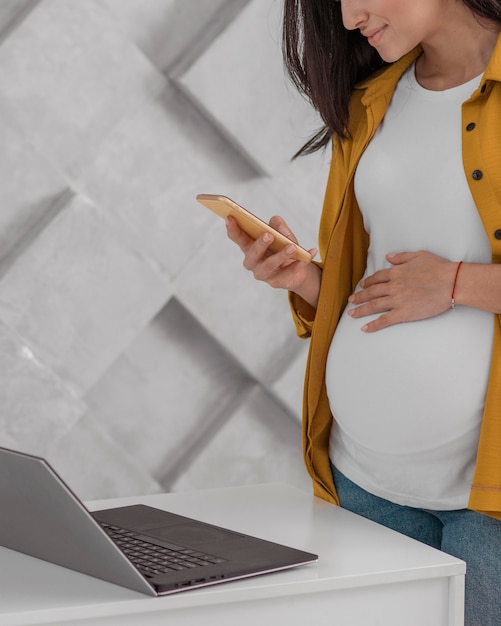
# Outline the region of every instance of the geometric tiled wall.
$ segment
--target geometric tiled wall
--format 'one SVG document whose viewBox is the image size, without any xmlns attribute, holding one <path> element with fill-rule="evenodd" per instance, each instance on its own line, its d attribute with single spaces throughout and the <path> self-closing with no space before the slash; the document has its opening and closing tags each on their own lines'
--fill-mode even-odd
<svg viewBox="0 0 501 626">
<path fill-rule="evenodd" d="M 266 219 L 277 213 L 284 216 L 305 247 L 314 247 L 329 155 L 320 154 L 290 162 L 291 155 L 318 126 L 318 120 L 285 79 L 280 50 L 280 0 L 0 0 L 0 399 L 0 444 L 45 455 L 83 499 L 280 480 L 310 488 L 300 454 L 300 407 L 307 343 L 295 338 L 285 293 L 256 282 L 243 268 L 240 251 L 226 239 L 224 224 L 193 200 L 197 193 L 225 193 Z"/>
</svg>

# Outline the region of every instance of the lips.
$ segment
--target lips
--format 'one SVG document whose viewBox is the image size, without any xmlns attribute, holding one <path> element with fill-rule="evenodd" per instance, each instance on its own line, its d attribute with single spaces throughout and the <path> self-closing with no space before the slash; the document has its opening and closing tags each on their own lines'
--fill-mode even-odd
<svg viewBox="0 0 501 626">
<path fill-rule="evenodd" d="M 384 26 L 376 29 L 368 30 L 361 31 L 363 36 L 367 38 L 369 44 L 373 46 L 377 45 L 382 37 L 387 26 Z"/>
</svg>

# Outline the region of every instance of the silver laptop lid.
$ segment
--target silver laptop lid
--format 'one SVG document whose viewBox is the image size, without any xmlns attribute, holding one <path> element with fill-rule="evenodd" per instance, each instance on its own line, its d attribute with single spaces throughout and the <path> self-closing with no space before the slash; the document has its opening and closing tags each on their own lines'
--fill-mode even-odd
<svg viewBox="0 0 501 626">
<path fill-rule="evenodd" d="M 81 572 L 151 595 L 157 595 L 152 586 L 141 575 L 108 537 L 79 500 L 44 459 L 0 447 L 0 545 Z"/>
</svg>

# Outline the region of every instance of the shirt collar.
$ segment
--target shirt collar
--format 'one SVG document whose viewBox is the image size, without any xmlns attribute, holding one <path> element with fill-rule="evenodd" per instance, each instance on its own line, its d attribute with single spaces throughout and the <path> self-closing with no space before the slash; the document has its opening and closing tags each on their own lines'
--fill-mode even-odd
<svg viewBox="0 0 501 626">
<path fill-rule="evenodd" d="M 484 80 L 491 80 L 501 82 L 501 33 L 498 37 L 493 53 L 486 69 L 484 73 Z"/>
</svg>

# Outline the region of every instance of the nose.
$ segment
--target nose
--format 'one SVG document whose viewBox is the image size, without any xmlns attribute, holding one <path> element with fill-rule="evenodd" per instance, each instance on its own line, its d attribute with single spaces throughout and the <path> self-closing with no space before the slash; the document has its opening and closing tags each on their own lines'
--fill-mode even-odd
<svg viewBox="0 0 501 626">
<path fill-rule="evenodd" d="M 343 25 L 348 30 L 354 30 L 362 27 L 367 20 L 368 16 L 368 12 L 366 9 L 364 0 L 340 0 Z"/>
</svg>

